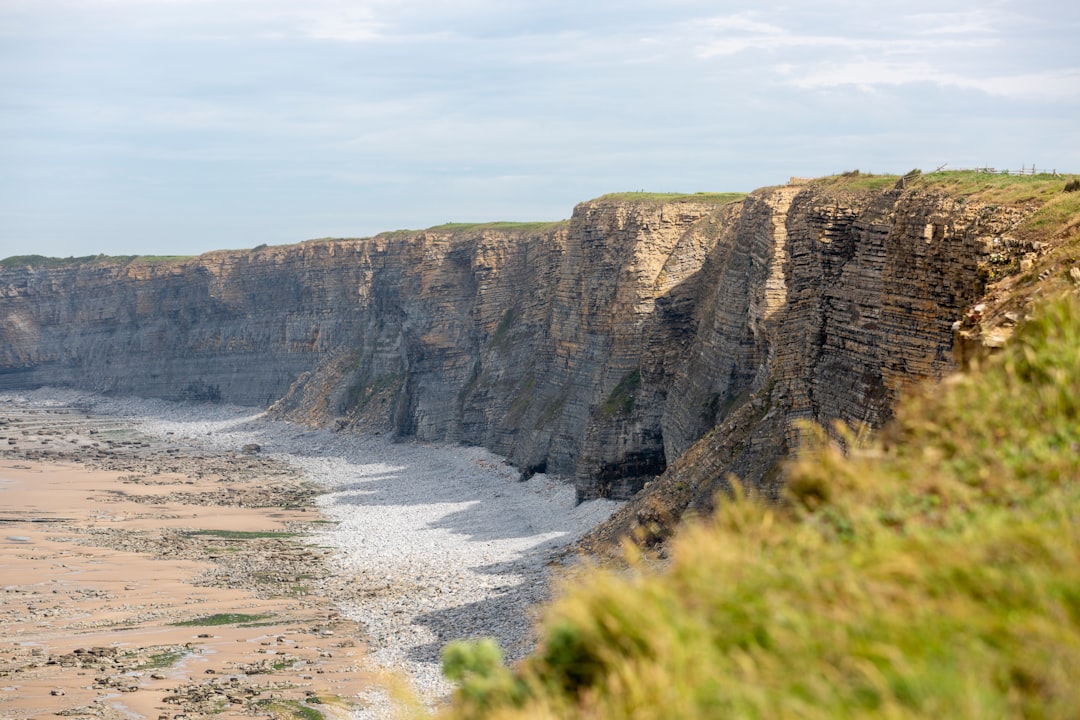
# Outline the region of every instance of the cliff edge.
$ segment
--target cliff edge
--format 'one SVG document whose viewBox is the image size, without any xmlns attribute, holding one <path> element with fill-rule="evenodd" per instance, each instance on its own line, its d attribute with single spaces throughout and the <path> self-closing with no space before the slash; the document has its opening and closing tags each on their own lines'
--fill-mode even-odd
<svg viewBox="0 0 1080 720">
<path fill-rule="evenodd" d="M 1075 202 L 1061 209 L 1067 177 L 1012 178 L 1008 184 L 956 187 L 957 173 L 904 178 L 849 175 L 758 190 L 748 195 L 612 195 L 579 204 L 568 221 L 554 223 L 453 225 L 346 240 L 323 240 L 156 262 L 99 260 L 45 267 L 8 258 L 0 269 L 0 389 L 55 385 L 178 400 L 215 401 L 269 407 L 274 415 L 344 431 L 386 432 L 427 441 L 482 445 L 506 457 L 524 473 L 551 472 L 574 476 L 579 498 L 640 496 L 619 531 L 651 526 L 708 502 L 730 472 L 767 492 L 778 480 L 777 462 L 797 438 L 797 420 L 877 426 L 889 417 L 897 396 L 918 380 L 941 377 L 993 337 L 978 324 L 1017 310 L 986 306 L 987 292 L 1030 271 L 1064 242 L 1033 226 L 1048 210 L 1076 218 Z"/>
</svg>

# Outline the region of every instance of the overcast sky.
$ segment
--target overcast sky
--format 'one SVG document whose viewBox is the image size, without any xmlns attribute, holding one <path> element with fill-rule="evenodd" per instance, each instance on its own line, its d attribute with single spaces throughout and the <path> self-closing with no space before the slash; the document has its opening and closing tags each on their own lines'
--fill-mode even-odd
<svg viewBox="0 0 1080 720">
<path fill-rule="evenodd" d="M 445 222 L 563 219 L 579 201 L 616 191 L 739 191 L 848 170 L 904 172 L 912 168 L 1031 165 L 1080 172 L 1080 2 L 1053 1 L 767 2 L 592 0 L 0 0 L 0 255 L 179 254 L 429 226 Z"/>
</svg>

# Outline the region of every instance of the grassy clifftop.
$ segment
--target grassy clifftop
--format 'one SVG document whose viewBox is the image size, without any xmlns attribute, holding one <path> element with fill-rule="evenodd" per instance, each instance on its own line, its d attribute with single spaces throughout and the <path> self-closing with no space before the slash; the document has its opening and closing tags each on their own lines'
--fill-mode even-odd
<svg viewBox="0 0 1080 720">
<path fill-rule="evenodd" d="M 567 224 L 567 221 L 524 221 L 520 222 L 514 221 L 497 221 L 493 222 L 477 222 L 473 223 L 461 222 L 450 222 L 431 227 L 427 231 L 465 231 L 488 230 L 514 232 L 538 232 Z"/>
<path fill-rule="evenodd" d="M 854 190 L 885 190 L 897 186 L 940 190 L 956 197 L 1006 205 L 1015 205 L 1033 201 L 1045 202 L 1057 196 L 1064 186 L 1080 177 L 1074 174 L 1056 174 L 1048 173 L 1017 175 L 971 170 L 945 170 L 923 173 L 916 169 L 904 175 L 863 173 L 855 170 L 845 173 L 806 181 L 832 187 Z"/>
<path fill-rule="evenodd" d="M 134 255 L 112 256 L 100 254 L 78 257 L 70 256 L 65 258 L 51 257 L 39 255 L 19 255 L 0 259 L 0 268 L 31 267 L 42 269 L 47 268 L 60 268 L 107 264 L 112 265 L 123 265 L 131 263 L 158 263 L 189 259 L 192 256 L 162 256 Z"/>
<path fill-rule="evenodd" d="M 1073 294 L 1039 309 L 1006 350 L 979 369 L 908 401 L 885 434 L 866 442 L 850 436 L 847 454 L 822 437 L 789 465 L 786 502 L 776 507 L 741 498 L 730 499 L 710 521 L 684 529 L 673 545 L 670 564 L 656 569 L 642 559 L 632 560 L 630 571 L 590 570 L 570 579 L 542 623 L 540 649 L 513 671 L 501 666 L 491 645 L 453 646 L 447 650 L 447 670 L 463 682 L 450 718 L 831 718 L 864 717 L 923 718 L 1074 717 L 1080 702 L 1080 532 L 1080 300 Z"/>
<path fill-rule="evenodd" d="M 708 192 L 686 193 L 672 193 L 636 191 L 607 194 L 602 196 L 597 201 L 616 201 L 659 204 L 674 203 L 688 203 L 695 202 L 724 205 L 741 200 L 746 197 L 747 193 L 737 192 Z"/>
</svg>

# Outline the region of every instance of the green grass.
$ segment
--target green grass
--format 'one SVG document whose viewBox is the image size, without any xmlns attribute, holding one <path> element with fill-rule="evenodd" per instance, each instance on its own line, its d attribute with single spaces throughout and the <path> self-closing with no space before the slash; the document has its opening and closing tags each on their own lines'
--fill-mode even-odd
<svg viewBox="0 0 1080 720">
<path fill-rule="evenodd" d="M 600 408 L 600 417 L 607 418 L 619 413 L 628 415 L 633 409 L 635 401 L 635 394 L 640 386 L 641 380 L 640 368 L 635 368 L 634 370 L 626 374 L 613 389 Z"/>
<path fill-rule="evenodd" d="M 93 264 L 121 264 L 131 261 L 136 256 L 110 256 L 100 255 L 60 258 L 37 255 L 22 255 L 8 257 L 0 260 L 0 267 L 11 267 L 30 266 L 38 268 L 49 268 L 72 267 Z"/>
<path fill-rule="evenodd" d="M 944 170 L 937 172 L 921 173 L 913 171 L 907 175 L 906 188 L 933 189 L 943 191 L 957 198 L 978 200 L 987 204 L 1020 205 L 1031 202 L 1044 203 L 1052 200 L 1063 193 L 1066 184 L 1079 176 L 1067 174 L 1010 175 L 963 171 Z M 813 181 L 826 186 L 851 190 L 877 191 L 893 188 L 901 176 L 893 174 L 868 174 L 855 170 Z"/>
<path fill-rule="evenodd" d="M 682 193 L 642 192 L 622 192 L 603 195 L 598 200 L 606 201 L 610 200 L 653 203 L 676 203 L 699 202 L 722 205 L 739 201 L 745 198 L 748 193 L 734 192 L 719 193 L 714 192 Z"/>
<path fill-rule="evenodd" d="M 245 552 L 245 548 L 241 545 L 235 545 L 219 546 L 209 546 L 205 548 L 205 552 L 210 556 L 225 554 L 236 554 Z"/>
<path fill-rule="evenodd" d="M 504 221 L 468 223 L 460 222 L 450 222 L 430 227 L 428 231 L 454 231 L 495 230 L 525 232 L 537 232 L 566 224 L 565 220 L 558 221 L 546 221 L 522 222 Z"/>
<path fill-rule="evenodd" d="M 854 170 L 836 175 L 824 177 L 813 181 L 826 186 L 858 191 L 877 191 L 894 187 L 901 176 L 893 174 L 883 174 L 863 173 L 858 170 Z"/>
<path fill-rule="evenodd" d="M 918 181 L 918 185 L 943 190 L 954 196 L 972 198 L 990 204 L 1013 205 L 1034 201 L 1045 202 L 1062 193 L 1068 181 L 1078 176 L 1042 174 L 1018 176 L 984 173 L 973 171 L 942 171 L 923 174 Z"/>
<path fill-rule="evenodd" d="M 508 410 L 506 420 L 512 422 L 519 422 L 533 400 L 533 397 L 537 384 L 536 378 L 530 375 L 527 376 L 520 389 L 516 392 Z"/>
<path fill-rule="evenodd" d="M 260 614 L 252 615 L 237 613 L 221 613 L 173 623 L 171 625 L 181 627 L 214 626 L 231 625 L 253 623 L 265 620 L 273 616 L 266 614 Z"/>
<path fill-rule="evenodd" d="M 77 267 L 87 265 L 106 264 L 121 265 L 130 263 L 145 264 L 168 262 L 189 259 L 193 256 L 181 256 L 163 255 L 159 256 L 145 255 L 133 255 L 111 256 L 100 254 L 78 257 L 71 256 L 64 258 L 50 257 L 38 255 L 22 255 L 8 257 L 0 260 L 0 267 L 16 267 L 29 266 L 37 268 L 54 268 Z"/>
<path fill-rule="evenodd" d="M 300 536 L 300 533 L 285 531 L 241 531 L 218 529 L 202 529 L 188 532 L 187 534 L 191 536 L 205 536 L 236 540 L 263 539 L 286 539 Z"/>
<path fill-rule="evenodd" d="M 562 415 L 568 398 L 567 394 L 563 392 L 555 399 L 545 404 L 537 421 L 537 428 L 543 428 L 548 427 L 556 418 Z"/>
<path fill-rule="evenodd" d="M 928 389 L 902 403 L 890 428 L 870 440 L 838 427 L 849 449 L 845 452 L 822 431 L 807 428 L 808 444 L 787 467 L 787 494 L 782 504 L 767 504 L 739 494 L 719 502 L 715 516 L 684 527 L 660 566 L 627 549 L 629 569 L 587 568 L 567 578 L 557 600 L 542 614 L 539 649 L 511 671 L 490 643 L 453 645 L 443 659 L 447 673 L 460 683 L 450 718 L 861 718 L 1072 718 L 1080 704 L 1080 489 L 1080 299 L 1073 295 L 1037 309 L 1035 320 L 1019 328 L 1012 344 L 977 371 Z"/>
<path fill-rule="evenodd" d="M 191 259 L 197 256 L 185 255 L 138 255 L 131 258 L 131 262 L 135 264 L 148 264 L 165 263 L 183 261 Z"/>
<path fill-rule="evenodd" d="M 1054 235 L 1070 231 L 1074 233 L 1080 230 L 1080 193 L 1059 193 L 1052 194 L 1050 199 L 1022 224 L 1023 229 L 1037 236 Z"/>
<path fill-rule="evenodd" d="M 287 718 L 291 720 L 323 720 L 324 715 L 316 709 L 308 707 L 296 700 L 263 700 L 258 702 L 261 708 L 270 713 L 276 718 Z M 322 704 L 322 700 L 316 700 L 317 704 Z"/>
<path fill-rule="evenodd" d="M 146 662 L 138 666 L 136 670 L 146 670 L 168 668 L 174 665 L 187 655 L 187 652 L 174 650 L 155 654 L 148 657 Z"/>
<path fill-rule="evenodd" d="M 375 397 L 388 391 L 396 390 L 404 380 L 404 376 L 400 374 L 385 374 L 371 380 L 365 375 L 356 381 L 347 388 L 343 402 L 343 409 L 347 412 L 362 411 Z"/>
<path fill-rule="evenodd" d="M 516 319 L 515 309 L 512 307 L 507 309 L 497 326 L 489 342 L 492 347 L 502 347 L 507 341 L 510 329 Z"/>
</svg>

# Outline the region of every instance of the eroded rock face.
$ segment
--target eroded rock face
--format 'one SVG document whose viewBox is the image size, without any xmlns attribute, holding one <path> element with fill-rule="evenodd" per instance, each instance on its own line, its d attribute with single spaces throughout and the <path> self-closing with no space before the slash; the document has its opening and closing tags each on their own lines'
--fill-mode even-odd
<svg viewBox="0 0 1080 720">
<path fill-rule="evenodd" d="M 272 412 L 311 424 L 392 432 L 425 440 L 485 445 L 528 472 L 573 474 L 581 496 L 629 496 L 705 435 L 735 421 L 754 424 L 726 468 L 741 470 L 755 483 L 792 438 L 791 419 L 880 423 L 905 385 L 952 369 L 952 324 L 983 290 L 981 267 L 1022 213 L 915 191 L 847 193 L 812 184 L 759 190 L 736 204 L 601 199 L 580 204 L 568 222 L 522 230 L 487 228 L 390 233 L 362 240 L 315 241 L 299 245 L 207 254 L 188 261 L 43 269 L 9 268 L 0 272 L 0 389 L 60 384 L 104 392 L 273 407 Z"/>
</svg>

